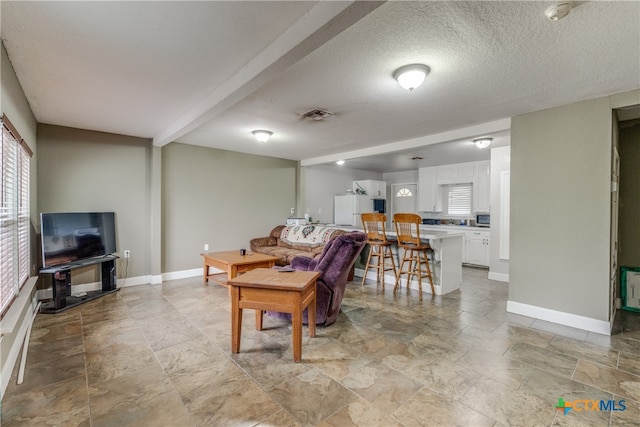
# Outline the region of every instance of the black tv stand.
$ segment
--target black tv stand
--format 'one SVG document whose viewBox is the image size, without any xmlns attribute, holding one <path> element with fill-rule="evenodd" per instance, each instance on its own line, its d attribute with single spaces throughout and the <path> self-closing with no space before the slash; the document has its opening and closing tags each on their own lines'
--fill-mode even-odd
<svg viewBox="0 0 640 427">
<path fill-rule="evenodd" d="M 116 265 L 115 261 L 118 257 L 114 255 L 108 255 L 102 257 L 94 258 L 73 262 L 65 265 L 61 265 L 40 270 L 40 274 L 50 274 L 52 279 L 53 287 L 53 296 L 52 301 L 43 303 L 40 309 L 40 313 L 58 313 L 76 306 L 118 291 L 117 284 Z M 95 291 L 88 291 L 85 296 L 71 296 L 71 270 L 83 266 L 101 264 L 101 273 L 102 289 Z"/>
</svg>

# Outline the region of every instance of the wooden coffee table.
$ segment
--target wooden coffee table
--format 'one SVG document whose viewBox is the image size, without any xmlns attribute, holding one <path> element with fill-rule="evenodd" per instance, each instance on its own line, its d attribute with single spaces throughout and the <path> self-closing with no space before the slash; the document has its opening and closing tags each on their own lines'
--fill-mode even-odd
<svg viewBox="0 0 640 427">
<path fill-rule="evenodd" d="M 203 281 L 206 285 L 209 277 L 209 267 L 213 267 L 227 272 L 228 281 L 234 278 L 240 273 L 246 272 L 258 268 L 269 268 L 273 267 L 278 259 L 278 257 L 256 253 L 247 252 L 244 256 L 240 255 L 240 249 L 234 251 L 212 252 L 201 253 L 204 259 L 203 277 Z"/>
<path fill-rule="evenodd" d="M 320 272 L 308 271 L 302 271 L 282 272 L 276 269 L 255 269 L 228 281 L 230 287 L 232 306 L 231 321 L 232 325 L 231 342 L 232 353 L 239 353 L 241 337 L 242 309 L 256 309 L 256 330 L 262 330 L 264 311 L 274 311 L 292 314 L 292 325 L 293 357 L 295 362 L 301 362 L 302 344 L 302 321 L 304 308 L 308 310 L 309 337 L 315 337 L 316 309 L 316 279 L 320 276 Z"/>
</svg>

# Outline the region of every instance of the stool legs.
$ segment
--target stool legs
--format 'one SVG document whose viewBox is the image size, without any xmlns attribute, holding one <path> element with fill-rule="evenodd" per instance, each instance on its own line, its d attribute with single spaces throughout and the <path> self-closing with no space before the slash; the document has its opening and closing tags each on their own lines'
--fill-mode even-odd
<svg viewBox="0 0 640 427">
<path fill-rule="evenodd" d="M 427 277 L 430 283 L 432 295 L 435 295 L 435 290 L 433 282 L 433 278 L 426 250 L 417 250 L 413 248 L 406 248 L 405 246 L 402 259 L 396 279 L 396 282 L 394 288 L 394 294 L 398 290 L 403 273 L 407 275 L 407 290 L 414 275 L 418 278 L 419 293 L 419 297 L 422 301 L 422 278 Z M 405 271 L 405 264 L 408 263 L 407 269 Z M 424 265 L 424 269 L 421 267 Z"/>
<path fill-rule="evenodd" d="M 369 268 L 371 267 L 376 269 L 376 282 L 381 282 L 383 291 L 385 286 L 385 271 L 392 270 L 395 277 L 397 275 L 397 271 L 390 245 L 380 245 L 370 244 L 370 249 L 361 286 L 364 286 Z M 386 263 L 386 259 L 391 259 L 391 267 Z M 372 262 L 373 257 L 377 258 Z"/>
</svg>

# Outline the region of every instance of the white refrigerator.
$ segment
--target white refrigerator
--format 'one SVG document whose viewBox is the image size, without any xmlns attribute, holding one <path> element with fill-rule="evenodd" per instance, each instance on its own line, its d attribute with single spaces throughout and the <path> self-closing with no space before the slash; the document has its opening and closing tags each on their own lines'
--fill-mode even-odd
<svg viewBox="0 0 640 427">
<path fill-rule="evenodd" d="M 373 200 L 371 196 L 361 195 L 340 195 L 334 197 L 334 221 L 336 225 L 348 225 L 362 228 L 361 213 L 373 212 Z"/>
</svg>

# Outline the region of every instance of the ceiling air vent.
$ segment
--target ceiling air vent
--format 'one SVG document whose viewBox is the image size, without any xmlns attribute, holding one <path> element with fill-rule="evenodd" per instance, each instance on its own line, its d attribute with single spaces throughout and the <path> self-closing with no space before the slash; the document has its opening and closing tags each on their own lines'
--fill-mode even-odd
<svg viewBox="0 0 640 427">
<path fill-rule="evenodd" d="M 310 118 L 314 120 L 319 121 L 331 116 L 335 114 L 326 110 L 318 108 L 315 108 L 311 110 L 304 113 L 301 113 L 300 116 L 304 118 Z"/>
</svg>

